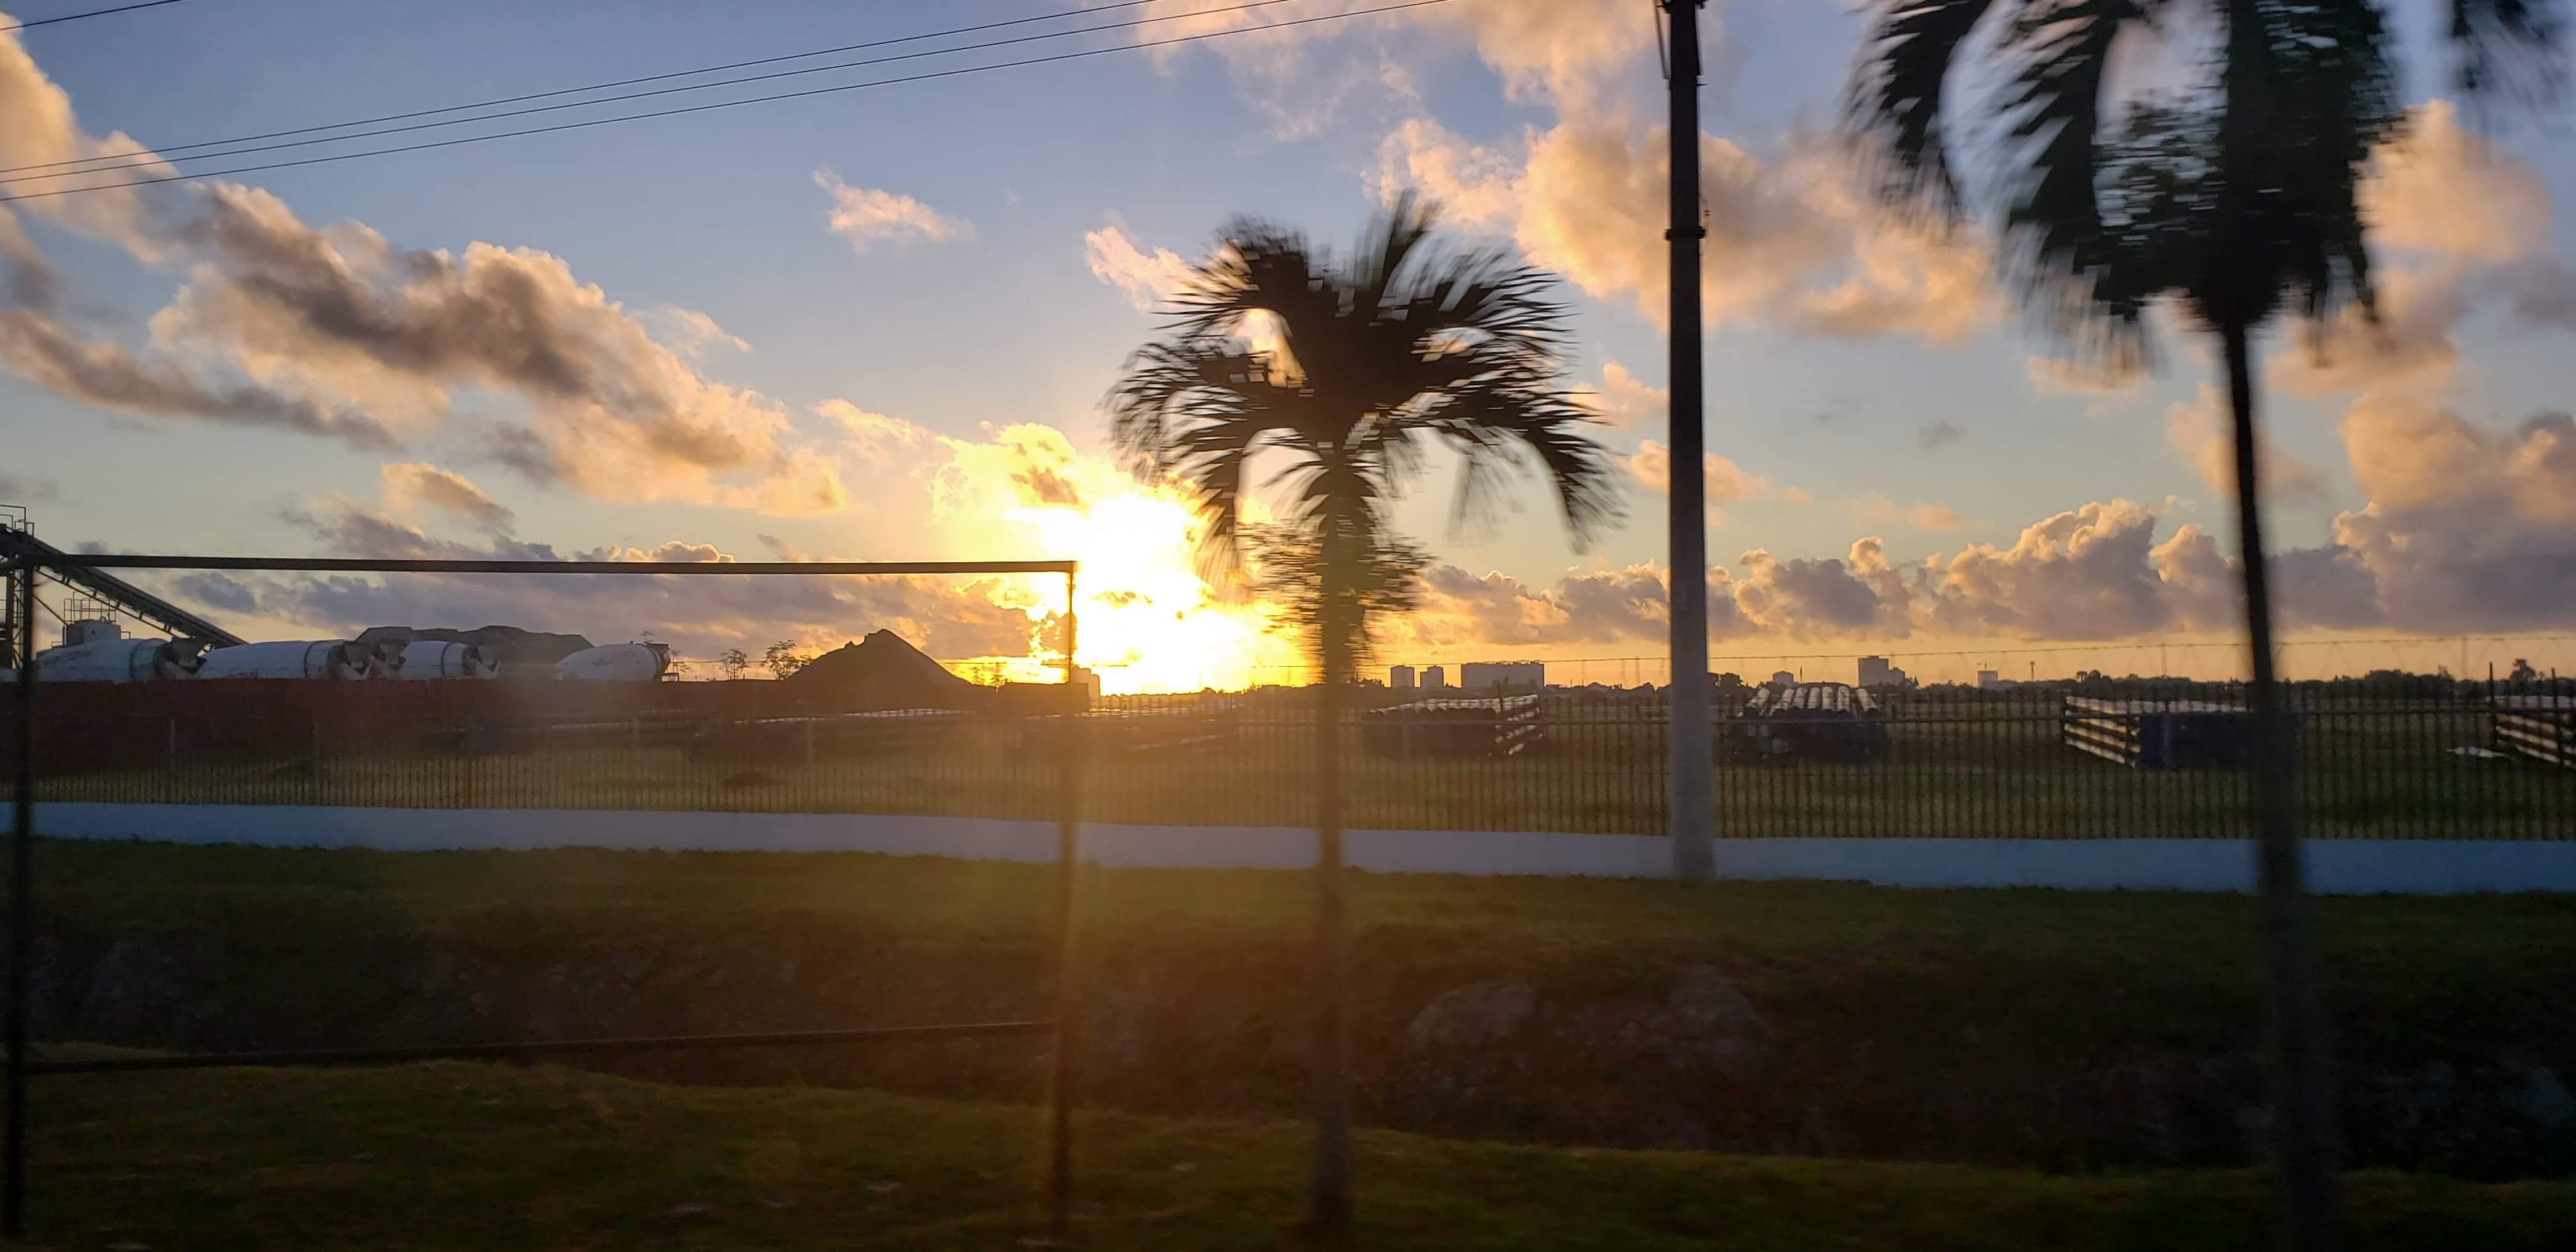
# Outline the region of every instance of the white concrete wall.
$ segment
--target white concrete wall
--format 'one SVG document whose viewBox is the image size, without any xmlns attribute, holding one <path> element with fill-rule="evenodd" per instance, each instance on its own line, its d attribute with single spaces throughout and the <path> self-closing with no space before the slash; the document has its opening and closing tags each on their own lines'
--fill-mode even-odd
<svg viewBox="0 0 2576 1252">
<path fill-rule="evenodd" d="M 53 803 L 38 805 L 38 830 L 61 837 L 409 850 L 580 847 L 671 850 L 852 851 L 1044 862 L 1057 854 L 1052 823 L 922 816 L 510 809 L 423 809 L 286 806 Z M 1719 841 L 1720 876 L 1746 880 L 1843 880 L 1904 887 L 2032 887 L 2249 891 L 2255 879 L 2252 849 L 2241 841 L 2180 839 L 1988 839 L 1803 837 Z M 2326 840 L 2309 841 L 2311 881 L 2318 892 L 2442 894 L 2487 891 L 2576 891 L 2576 841 Z M 1346 843 L 1352 865 L 1376 872 L 1658 878 L 1670 872 L 1669 844 L 1662 836 L 1359 830 Z M 1312 863 L 1313 832 L 1295 827 L 1214 827 L 1096 824 L 1082 828 L 1081 855 L 1110 867 L 1295 868 Z"/>
</svg>

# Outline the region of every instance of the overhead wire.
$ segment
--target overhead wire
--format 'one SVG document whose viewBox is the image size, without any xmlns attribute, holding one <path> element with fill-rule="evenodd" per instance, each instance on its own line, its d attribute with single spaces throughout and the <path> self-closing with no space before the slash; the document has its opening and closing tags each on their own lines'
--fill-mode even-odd
<svg viewBox="0 0 2576 1252">
<path fill-rule="evenodd" d="M 379 124 L 584 93 L 901 44 L 1041 22 L 1058 21 L 1103 12 L 1139 7 L 1154 0 L 1122 0 L 1112 3 L 922 33 L 608 81 L 445 106 L 176 145 L 155 145 L 149 155 L 170 158 L 172 154 Z M 115 153 L 1 167 L 1 175 L 114 160 L 139 154 Z"/>
<path fill-rule="evenodd" d="M 736 107 L 975 74 L 1211 40 L 1234 35 L 1289 28 L 1433 6 L 1450 0 L 1409 0 L 1405 2 L 1283 21 L 1260 26 L 1235 28 L 1071 52 L 738 99 L 381 148 L 74 187 L 0 195 L 1 204 L 136 187 L 185 182 L 443 148 L 657 118 L 686 115 Z"/>
<path fill-rule="evenodd" d="M 157 7 L 180 2 L 180 0 L 141 0 L 141 2 L 75 13 L 22 21 L 6 26 L 0 26 L 0 33 L 15 31 Z"/>
<path fill-rule="evenodd" d="M 1248 0 L 1227 6 L 949 47 L 767 73 L 478 115 L 293 140 L 176 157 L 160 151 L 108 154 L 83 160 L 131 159 L 119 164 L 0 177 L 0 185 L 73 177 L 192 161 L 211 160 L 459 126 L 806 75 L 838 71 L 1101 32 L 1198 17 L 1221 15 L 1294 2 L 1290 0 Z"/>
</svg>

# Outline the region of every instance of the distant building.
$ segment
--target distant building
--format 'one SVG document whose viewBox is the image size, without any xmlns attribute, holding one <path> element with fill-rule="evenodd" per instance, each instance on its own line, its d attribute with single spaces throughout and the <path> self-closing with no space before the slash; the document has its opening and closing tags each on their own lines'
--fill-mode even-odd
<svg viewBox="0 0 2576 1252">
<path fill-rule="evenodd" d="M 1863 688 L 1886 686 L 1906 686 L 1909 682 L 1909 676 L 1902 668 L 1891 665 L 1886 658 L 1878 656 L 1864 656 L 1859 658 L 1856 685 Z"/>
<path fill-rule="evenodd" d="M 1798 680 L 1797 675 L 1791 671 L 1783 670 L 1774 673 L 1771 677 L 1771 682 L 1783 686 L 1791 686 L 1796 684 Z"/>
<path fill-rule="evenodd" d="M 1460 668 L 1460 689 L 1480 693 L 1499 690 L 1526 693 L 1539 691 L 1545 687 L 1544 666 L 1543 662 L 1505 662 L 1465 663 Z"/>
<path fill-rule="evenodd" d="M 1424 689 L 1446 689 L 1448 685 L 1444 668 L 1435 664 L 1422 669 L 1420 686 Z"/>
<path fill-rule="evenodd" d="M 1976 687 L 1982 690 L 1996 690 L 2011 686 L 2009 682 L 2000 678 L 1998 671 L 1990 669 L 1976 670 Z"/>
<path fill-rule="evenodd" d="M 1389 689 L 1408 690 L 1415 688 L 1415 672 L 1414 667 L 1399 665 L 1389 668 Z"/>
</svg>

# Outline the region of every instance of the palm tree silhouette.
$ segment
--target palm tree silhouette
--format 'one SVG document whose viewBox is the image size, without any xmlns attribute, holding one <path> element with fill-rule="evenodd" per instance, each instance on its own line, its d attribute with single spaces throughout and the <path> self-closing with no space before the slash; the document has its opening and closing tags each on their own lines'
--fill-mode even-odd
<svg viewBox="0 0 2576 1252">
<path fill-rule="evenodd" d="M 1164 338 L 1136 351 L 1108 399 L 1113 440 L 1139 471 L 1185 485 L 1198 493 L 1203 570 L 1212 577 L 1237 569 L 1250 463 L 1264 453 L 1281 463 L 1274 477 L 1292 569 L 1306 571 L 1315 586 L 1298 604 L 1320 672 L 1316 750 L 1318 1039 L 1312 1227 L 1326 1237 L 1347 1237 L 1351 1213 L 1347 914 L 1344 896 L 1339 777 L 1341 695 L 1368 634 L 1368 618 L 1418 563 L 1390 527 L 1389 508 L 1435 446 L 1450 449 L 1462 463 L 1454 516 L 1462 524 L 1488 517 L 1508 479 L 1534 465 L 1550 485 L 1578 547 L 1618 515 L 1612 465 L 1588 432 L 1595 419 L 1562 387 L 1565 311 L 1548 296 L 1555 279 L 1502 251 L 1445 249 L 1432 241 L 1435 210 L 1408 192 L 1364 235 L 1356 254 L 1340 262 L 1293 231 L 1248 217 L 1229 223 L 1212 258 L 1195 267 Z"/>
<path fill-rule="evenodd" d="M 1878 0 L 1854 85 L 1852 119 L 1884 155 L 1889 200 L 1956 218 L 1963 205 L 1949 138 L 1948 80 L 1971 49 L 1989 50 L 2006 74 L 1999 109 L 2005 132 L 1979 153 L 2002 168 L 2005 200 L 1998 231 L 2006 273 L 2042 324 L 2123 371 L 2146 363 L 2145 314 L 2161 300 L 2219 339 L 2229 390 L 2240 562 L 2249 638 L 2268 1070 L 2290 1243 L 2302 1249 L 2331 1246 L 2339 1224 L 2328 1039 L 2303 882 L 2293 729 L 2275 677 L 2273 614 L 2264 550 L 2251 337 L 2285 312 L 2316 326 L 2348 305 L 2375 316 L 2360 180 L 2371 152 L 2398 135 L 2404 122 L 2384 9 L 2376 0 Z M 2557 0 L 2445 0 L 2464 94 L 2542 94 L 2557 87 Z M 2115 46 L 2124 35 L 2206 21 L 2217 37 L 2204 82 L 2122 106 L 2105 90 Z"/>
</svg>

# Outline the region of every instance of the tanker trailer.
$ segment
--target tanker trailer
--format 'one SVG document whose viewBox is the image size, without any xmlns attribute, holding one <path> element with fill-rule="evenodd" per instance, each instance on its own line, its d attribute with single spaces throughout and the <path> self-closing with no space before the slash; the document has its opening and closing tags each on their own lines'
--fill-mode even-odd
<svg viewBox="0 0 2576 1252">
<path fill-rule="evenodd" d="M 121 683 L 182 679 L 194 676 L 200 667 L 204 644 L 195 641 L 113 637 L 48 649 L 38 654 L 38 678 L 44 682 L 98 682 Z"/>
<path fill-rule="evenodd" d="M 415 640 L 403 646 L 395 678 L 416 680 L 439 679 L 491 679 L 497 675 L 497 667 L 487 659 L 480 647 L 465 643 L 430 640 Z"/>
<path fill-rule="evenodd" d="M 258 642 L 216 649 L 207 655 L 196 676 L 200 678 L 361 679 L 390 676 L 395 667 L 388 663 L 387 654 L 376 646 L 347 640 Z"/>
<path fill-rule="evenodd" d="M 670 668 L 666 646 L 631 642 L 593 647 L 567 655 L 556 667 L 559 676 L 565 679 L 650 682 L 660 679 Z"/>
</svg>

